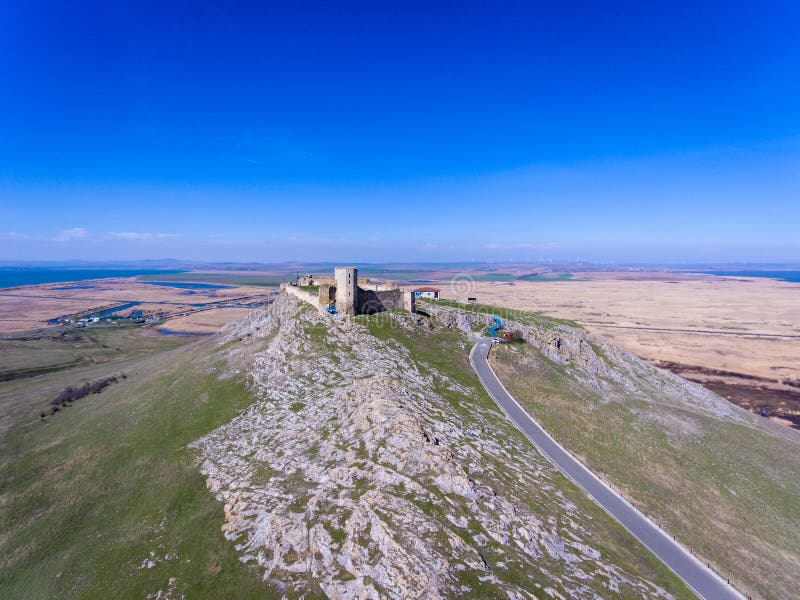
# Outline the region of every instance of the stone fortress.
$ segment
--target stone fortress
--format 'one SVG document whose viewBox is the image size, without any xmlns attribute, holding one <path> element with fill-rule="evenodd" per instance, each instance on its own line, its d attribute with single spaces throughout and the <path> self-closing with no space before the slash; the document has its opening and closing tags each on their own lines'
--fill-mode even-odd
<svg viewBox="0 0 800 600">
<path fill-rule="evenodd" d="M 413 291 L 405 291 L 389 282 L 375 283 L 367 281 L 360 285 L 358 279 L 358 269 L 354 267 L 335 267 L 333 277 L 316 277 L 312 275 L 304 275 L 295 281 L 281 284 L 281 290 L 313 305 L 323 312 L 351 316 L 376 313 L 396 309 L 415 313 L 415 297 Z"/>
</svg>

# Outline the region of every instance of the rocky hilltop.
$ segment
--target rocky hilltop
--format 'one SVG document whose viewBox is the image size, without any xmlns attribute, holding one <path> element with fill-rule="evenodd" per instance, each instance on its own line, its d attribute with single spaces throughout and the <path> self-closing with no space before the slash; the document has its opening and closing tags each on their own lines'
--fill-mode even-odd
<svg viewBox="0 0 800 600">
<path fill-rule="evenodd" d="M 656 567 L 636 571 L 618 545 L 643 552 L 541 456 L 500 414 L 478 385 L 413 352 L 393 337 L 414 336 L 423 342 L 437 331 L 460 325 L 457 315 L 441 311 L 436 325 L 424 317 L 397 314 L 349 319 L 321 314 L 292 297 L 281 296 L 271 307 L 229 327 L 217 342 L 231 372 L 246 373 L 257 401 L 233 420 L 193 443 L 210 490 L 224 506 L 224 535 L 235 543 L 242 562 L 258 566 L 267 582 L 292 597 L 323 592 L 331 598 L 431 598 L 456 596 L 573 598 L 605 596 L 672 597 L 667 588 L 684 590 Z M 553 349 L 579 358 L 587 348 L 562 339 Z M 457 334 L 451 341 L 464 358 L 469 349 L 467 338 Z M 370 329 L 377 319 L 397 336 L 376 336 Z"/>
</svg>

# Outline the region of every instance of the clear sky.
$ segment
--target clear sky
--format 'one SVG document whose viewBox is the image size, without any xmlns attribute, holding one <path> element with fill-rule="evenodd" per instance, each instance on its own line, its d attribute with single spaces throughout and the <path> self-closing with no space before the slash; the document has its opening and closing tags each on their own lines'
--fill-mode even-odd
<svg viewBox="0 0 800 600">
<path fill-rule="evenodd" d="M 0 260 L 172 258 L 207 260 L 350 260 L 355 261 L 577 258 L 600 261 L 800 261 L 800 1 L 659 2 L 249 2 L 53 2 L 6 0 L 0 3 Z"/>
</svg>

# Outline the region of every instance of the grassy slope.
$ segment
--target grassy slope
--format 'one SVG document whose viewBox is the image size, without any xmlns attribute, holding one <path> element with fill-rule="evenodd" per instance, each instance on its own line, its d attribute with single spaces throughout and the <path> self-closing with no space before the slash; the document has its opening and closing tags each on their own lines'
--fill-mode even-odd
<svg viewBox="0 0 800 600">
<path fill-rule="evenodd" d="M 78 365 L 124 360 L 183 344 L 181 340 L 172 340 L 137 325 L 117 325 L 111 326 L 73 329 L 61 332 L 58 328 L 35 333 L 18 334 L 0 339 L 0 382 L 71 368 Z"/>
<path fill-rule="evenodd" d="M 800 582 L 797 567 L 800 556 L 800 534 L 796 526 L 800 512 L 800 445 L 794 432 L 767 425 L 760 427 L 727 422 L 670 402 L 647 403 L 613 387 L 603 395 L 578 383 L 565 367 L 551 362 L 530 345 L 509 345 L 493 349 L 492 363 L 505 386 L 555 438 L 604 476 L 636 504 L 747 593 L 766 598 L 792 598 Z M 658 383 L 652 380 L 642 383 L 651 398 L 659 399 Z M 616 394 L 621 401 L 607 401 Z"/>
<path fill-rule="evenodd" d="M 209 493 L 185 445 L 233 417 L 237 411 L 253 400 L 239 379 L 218 380 L 211 372 L 214 362 L 207 340 L 125 363 L 129 378 L 98 395 L 89 396 L 41 424 L 37 402 L 17 403 L 17 421 L 3 439 L 3 463 L 0 467 L 0 522 L 6 524 L 0 537 L 0 597 L 19 598 L 77 597 L 82 598 L 136 597 L 170 589 L 169 578 L 175 576 L 174 591 L 192 597 L 269 597 L 271 592 L 255 573 L 240 564 L 232 544 L 221 535 L 222 507 Z M 53 385 L 36 380 L 58 378 L 62 385 L 71 371 L 25 380 L 30 387 Z M 140 568 L 152 551 L 160 562 L 151 568 Z"/>
<path fill-rule="evenodd" d="M 55 330 L 17 335 L 0 340 L 0 436 L 30 407 L 45 411 L 49 410 L 49 401 L 68 385 L 77 386 L 83 382 L 126 371 L 129 367 L 148 355 L 177 347 L 187 343 L 187 339 L 176 336 L 165 336 L 139 326 L 114 326 L 68 331 L 63 337 Z M 4 439 L 0 438 L 0 463 L 5 455 L 3 448 Z"/>
<path fill-rule="evenodd" d="M 507 419 L 483 389 L 469 363 L 469 353 L 471 346 L 460 333 L 452 330 L 438 329 L 431 332 L 420 329 L 412 331 L 401 329 L 392 320 L 379 315 L 358 318 L 373 334 L 382 339 L 393 339 L 406 348 L 420 369 L 432 367 L 466 387 L 476 390 L 475 396 L 480 399 L 478 405 L 466 404 L 463 396 L 445 387 L 437 388 L 436 392 L 451 401 L 454 412 L 465 411 L 479 411 L 505 423 Z M 662 586 L 678 597 L 694 597 L 680 581 L 659 561 L 614 520 L 565 477 L 557 473 L 558 488 L 591 520 L 591 528 L 595 533 L 592 544 L 608 559 L 630 572 L 635 573 Z M 544 516 L 550 508 L 542 503 L 542 499 L 531 494 L 529 505 L 536 507 L 535 512 Z M 486 561 L 500 560 L 500 556 L 493 555 L 491 548 L 486 548 Z M 502 492 L 504 483 L 499 479 L 494 479 L 491 484 Z M 481 590 L 480 582 L 476 580 L 467 582 L 477 591 Z M 498 465 L 493 470 L 502 472 L 502 465 Z M 626 590 L 621 590 L 620 597 L 626 597 Z M 513 435 L 523 435 L 513 428 Z"/>
</svg>

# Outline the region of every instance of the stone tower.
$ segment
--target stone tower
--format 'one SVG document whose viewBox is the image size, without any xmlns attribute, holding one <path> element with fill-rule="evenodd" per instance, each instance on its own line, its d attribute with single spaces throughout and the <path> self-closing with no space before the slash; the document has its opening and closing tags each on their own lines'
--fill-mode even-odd
<svg viewBox="0 0 800 600">
<path fill-rule="evenodd" d="M 336 305 L 338 314 L 353 315 L 357 314 L 358 302 L 358 272 L 356 267 L 335 267 L 336 297 Z"/>
</svg>

